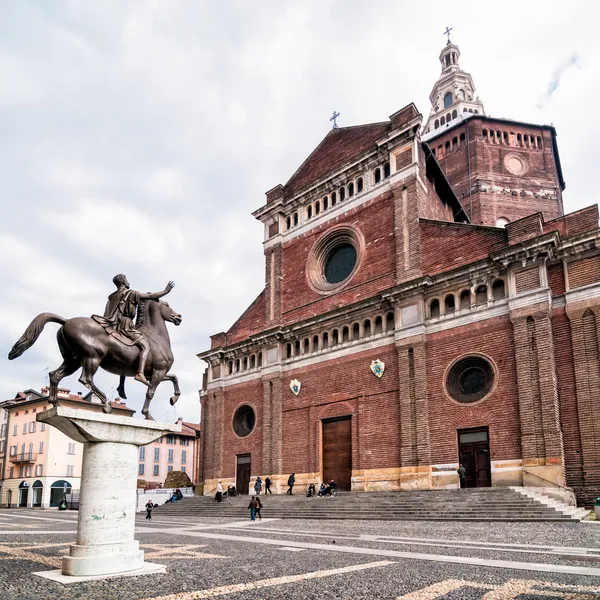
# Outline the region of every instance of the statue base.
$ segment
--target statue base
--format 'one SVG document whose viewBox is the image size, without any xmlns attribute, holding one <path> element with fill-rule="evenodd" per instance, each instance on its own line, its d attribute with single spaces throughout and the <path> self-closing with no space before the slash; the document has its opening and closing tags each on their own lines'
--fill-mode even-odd
<svg viewBox="0 0 600 600">
<path fill-rule="evenodd" d="M 137 499 L 137 484 L 139 457 L 139 447 L 150 443 L 169 433 L 181 432 L 181 425 L 154 422 L 58 406 L 37 415 L 37 420 L 52 425 L 74 440 L 84 444 L 76 543 L 70 547 L 69 555 L 63 558 L 61 574 L 68 577 L 79 578 L 111 577 L 143 570 L 145 566 L 164 569 L 163 565 L 150 565 L 144 562 L 144 554 L 134 536 Z"/>
</svg>

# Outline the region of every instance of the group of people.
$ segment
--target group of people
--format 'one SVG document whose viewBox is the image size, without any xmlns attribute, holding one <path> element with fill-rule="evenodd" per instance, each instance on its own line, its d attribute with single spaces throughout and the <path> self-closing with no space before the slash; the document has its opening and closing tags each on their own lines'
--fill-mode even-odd
<svg viewBox="0 0 600 600">
<path fill-rule="evenodd" d="M 333 478 L 328 482 L 322 482 L 318 492 L 316 491 L 316 487 L 314 483 L 310 483 L 307 490 L 307 497 L 311 497 L 316 496 L 320 497 L 329 496 L 335 496 L 337 489 L 337 484 Z"/>
<path fill-rule="evenodd" d="M 260 476 L 258 476 L 254 485 L 254 489 L 257 496 L 259 496 L 262 490 L 263 481 Z M 271 488 L 272 484 L 272 480 L 267 476 L 264 482 L 265 488 L 264 494 L 272 494 Z"/>
</svg>

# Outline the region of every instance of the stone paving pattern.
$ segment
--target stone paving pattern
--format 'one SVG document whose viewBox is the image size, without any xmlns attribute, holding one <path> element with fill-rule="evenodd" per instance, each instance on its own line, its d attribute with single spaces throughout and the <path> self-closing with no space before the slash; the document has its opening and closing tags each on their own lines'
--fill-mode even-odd
<svg viewBox="0 0 600 600">
<path fill-rule="evenodd" d="M 600 598 L 600 577 L 578 574 L 565 574 L 416 559 L 401 558 L 383 554 L 390 551 L 456 556 L 462 561 L 477 558 L 577 567 L 600 569 L 600 525 L 570 523 L 512 524 L 392 522 L 372 521 L 368 522 L 267 520 L 253 524 L 216 519 L 191 522 L 187 519 L 155 520 L 149 523 L 139 518 L 137 535 L 149 561 L 166 564 L 168 574 L 100 580 L 66 586 L 35 576 L 31 572 L 55 569 L 75 537 L 76 514 L 45 511 L 0 511 L 0 599 L 7 600 L 49 599 L 124 600 L 169 600 L 218 597 L 270 599 L 281 598 L 405 598 L 415 600 L 468 598 L 516 598 L 523 600 L 538 598 Z M 338 551 L 340 546 L 375 550 L 371 555 Z M 294 547 L 297 542 L 320 544 L 318 550 Z M 568 555 L 576 548 L 593 549 L 584 556 Z M 507 551 L 507 544 L 525 544 L 519 553 Z M 381 536 L 395 543 L 362 538 L 358 536 Z M 236 539 L 224 540 L 202 536 L 229 535 Z M 419 538 L 401 544 L 391 538 Z M 536 549 L 531 546 L 557 546 L 554 554 L 551 548 Z M 497 549 L 487 549 L 491 543 L 503 544 Z M 462 546 L 462 539 L 473 543 L 470 547 Z M 246 541 L 249 537 L 258 538 L 259 542 Z"/>
</svg>

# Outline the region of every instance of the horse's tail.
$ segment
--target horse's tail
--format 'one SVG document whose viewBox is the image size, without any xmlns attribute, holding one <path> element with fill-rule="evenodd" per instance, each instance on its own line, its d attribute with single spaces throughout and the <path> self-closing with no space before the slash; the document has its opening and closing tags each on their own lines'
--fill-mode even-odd
<svg viewBox="0 0 600 600">
<path fill-rule="evenodd" d="M 42 313 L 35 317 L 19 340 L 14 344 L 8 355 L 9 360 L 12 360 L 20 356 L 35 343 L 47 323 L 52 322 L 64 325 L 67 319 L 52 313 Z"/>
</svg>

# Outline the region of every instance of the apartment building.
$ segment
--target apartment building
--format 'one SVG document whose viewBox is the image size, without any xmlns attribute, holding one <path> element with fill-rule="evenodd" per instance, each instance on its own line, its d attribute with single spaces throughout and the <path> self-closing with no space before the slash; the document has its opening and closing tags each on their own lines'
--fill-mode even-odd
<svg viewBox="0 0 600 600">
<path fill-rule="evenodd" d="M 178 434 L 167 435 L 152 443 L 139 448 L 139 463 L 138 478 L 147 482 L 164 484 L 167 474 L 172 471 L 181 471 L 187 473 L 193 483 L 197 481 L 197 469 L 199 452 L 200 424 L 183 422 L 181 418 L 176 422 L 182 426 L 182 431 Z"/>
</svg>

